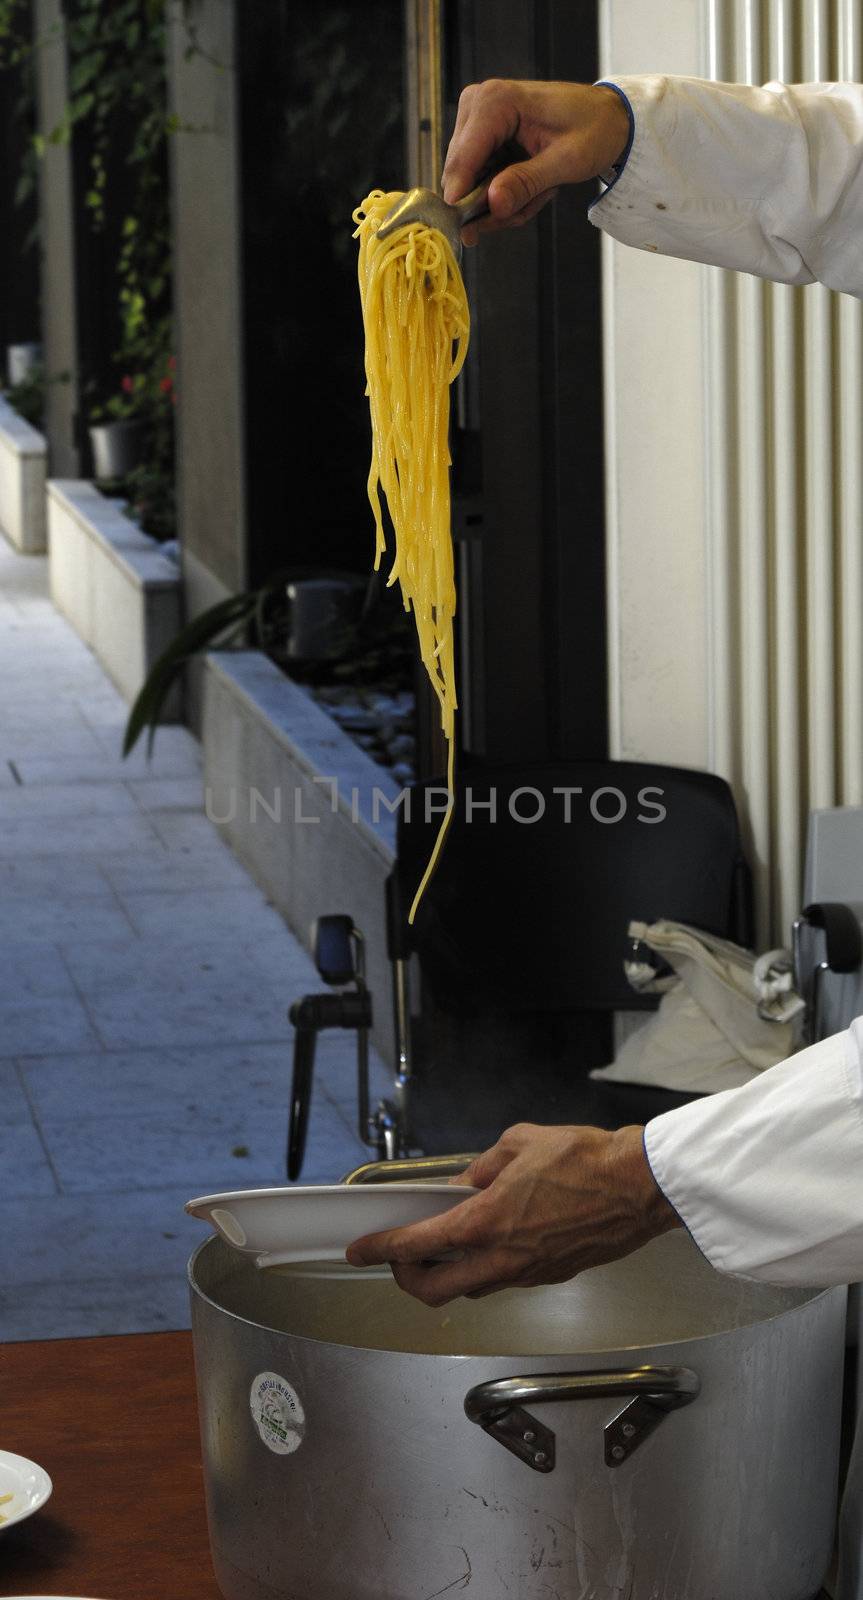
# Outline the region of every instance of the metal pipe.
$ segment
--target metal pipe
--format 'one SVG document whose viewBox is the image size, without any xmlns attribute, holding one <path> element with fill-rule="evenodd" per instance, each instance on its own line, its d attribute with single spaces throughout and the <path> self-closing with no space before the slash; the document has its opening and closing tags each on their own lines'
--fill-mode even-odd
<svg viewBox="0 0 863 1600">
<path fill-rule="evenodd" d="M 796 394 L 798 387 L 799 359 L 796 331 L 797 292 L 787 285 L 772 285 L 769 291 L 772 335 L 771 396 L 773 450 L 771 466 L 773 561 L 771 594 L 774 623 L 774 672 L 770 692 L 774 738 L 774 777 L 772 813 L 772 858 L 774 925 L 784 930 L 791 922 L 800 904 L 801 880 L 802 813 L 800 784 L 801 764 L 801 677 L 799 556 L 798 447 Z M 783 82 L 796 81 L 792 0 L 770 0 L 771 57 L 769 75 Z"/>
<path fill-rule="evenodd" d="M 371 1135 L 370 1120 L 369 1065 L 369 1029 L 361 1026 L 357 1033 L 358 1132 L 363 1143 L 368 1143 Z M 366 996 L 368 992 L 365 980 L 365 940 L 360 930 L 355 925 L 352 929 L 356 988 L 359 995 Z"/>
<path fill-rule="evenodd" d="M 419 1157 L 364 1163 L 347 1174 L 342 1181 L 347 1184 L 372 1184 L 399 1181 L 429 1181 L 452 1177 L 464 1171 L 476 1157 L 475 1153 Z"/>
<path fill-rule="evenodd" d="M 760 946 L 770 941 L 770 795 L 771 781 L 769 704 L 770 694 L 768 639 L 768 494 L 767 490 L 765 285 L 761 280 L 744 273 L 736 279 L 738 319 L 738 384 L 737 397 L 739 478 L 738 483 L 738 562 L 740 602 L 741 693 L 739 711 L 741 730 L 741 779 L 747 802 L 756 913 L 756 937 Z M 760 0 L 738 0 L 737 23 L 743 79 L 758 84 L 762 78 Z"/>
<path fill-rule="evenodd" d="M 412 1050 L 409 983 L 409 964 L 405 958 L 397 958 L 393 963 L 393 1002 L 396 1057 L 396 1074 L 393 1087 L 393 1097 L 398 1140 L 397 1156 L 407 1155 L 410 1139 L 410 1086 L 412 1078 Z"/>
<path fill-rule="evenodd" d="M 808 769 L 808 808 L 823 808 L 835 805 L 836 723 L 834 664 L 835 617 L 834 613 L 833 440 L 831 293 L 819 284 L 808 287 L 803 303 L 805 384 L 806 550 L 807 589 L 806 600 L 808 661 L 807 684 Z M 803 76 L 808 81 L 825 81 L 829 75 L 829 8 L 826 0 L 809 0 L 803 9 Z"/>
<path fill-rule="evenodd" d="M 839 473 L 838 535 L 841 582 L 839 586 L 840 704 L 840 781 L 837 802 L 844 806 L 863 804 L 863 544 L 860 537 L 860 509 L 863 504 L 863 306 L 849 295 L 838 296 L 838 441 Z M 837 74 L 840 81 L 860 82 L 863 75 L 863 36 L 859 0 L 839 0 L 837 51 Z"/>
<path fill-rule="evenodd" d="M 405 62 L 406 136 L 409 185 L 439 190 L 442 167 L 442 61 L 441 0 L 405 0 L 404 14 L 405 34 Z"/>
<path fill-rule="evenodd" d="M 729 334 L 733 324 L 732 280 L 728 273 L 716 267 L 704 272 L 705 363 L 705 429 L 707 586 L 708 765 L 733 784 L 737 778 L 734 735 L 735 681 L 735 654 L 732 648 L 734 600 L 733 569 L 734 526 L 730 490 L 731 442 L 733 438 L 731 397 L 732 381 L 732 354 Z M 707 76 L 721 82 L 727 78 L 730 64 L 729 18 L 726 0 L 709 0 L 707 16 Z"/>
</svg>

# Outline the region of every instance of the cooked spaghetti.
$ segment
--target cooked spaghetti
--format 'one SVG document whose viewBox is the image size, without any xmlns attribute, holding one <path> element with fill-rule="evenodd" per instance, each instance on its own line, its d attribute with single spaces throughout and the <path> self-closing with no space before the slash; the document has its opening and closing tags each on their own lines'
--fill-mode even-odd
<svg viewBox="0 0 863 1600">
<path fill-rule="evenodd" d="M 399 583 L 406 610 L 413 610 L 422 661 L 438 699 L 442 729 L 448 745 L 447 778 L 449 805 L 409 914 L 410 923 L 437 863 L 452 815 L 454 783 L 454 715 L 456 707 L 453 626 L 456 600 L 450 518 L 449 387 L 463 366 L 469 338 L 469 311 L 461 273 L 449 243 L 440 232 L 421 224 L 407 224 L 380 242 L 376 231 L 400 195 L 374 190 L 353 213 L 359 245 L 359 281 L 366 342 L 365 366 L 372 425 L 372 458 L 367 487 L 376 525 L 375 570 L 386 550 L 379 490 L 384 491 L 395 534 L 395 556 L 387 584 Z"/>
</svg>

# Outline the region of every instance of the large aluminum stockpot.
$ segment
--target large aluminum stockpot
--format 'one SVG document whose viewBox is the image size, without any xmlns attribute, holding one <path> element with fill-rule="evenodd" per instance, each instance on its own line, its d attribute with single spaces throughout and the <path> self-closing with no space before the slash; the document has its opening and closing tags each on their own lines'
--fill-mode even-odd
<svg viewBox="0 0 863 1600">
<path fill-rule="evenodd" d="M 479 1600 L 811 1600 L 828 1565 L 834 1530 L 844 1333 L 844 1290 L 788 1291 L 721 1277 L 708 1266 L 686 1233 L 665 1235 L 633 1256 L 556 1287 L 505 1293 L 432 1311 L 400 1292 L 387 1270 L 356 1271 L 336 1262 L 261 1271 L 214 1236 L 190 1262 L 194 1340 L 211 1542 L 218 1583 L 228 1600 L 426 1600 L 468 1589 Z"/>
</svg>

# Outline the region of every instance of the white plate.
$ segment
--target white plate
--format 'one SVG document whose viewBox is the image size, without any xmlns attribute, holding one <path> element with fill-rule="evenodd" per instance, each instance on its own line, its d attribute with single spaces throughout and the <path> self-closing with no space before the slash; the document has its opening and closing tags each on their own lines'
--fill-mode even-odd
<svg viewBox="0 0 863 1600">
<path fill-rule="evenodd" d="M 19 1455 L 0 1449 L 0 1499 L 10 1493 L 13 1499 L 0 1505 L 0 1516 L 5 1519 L 0 1524 L 0 1533 L 27 1517 L 44 1505 L 52 1491 L 52 1482 L 46 1471 L 37 1464 Z"/>
<path fill-rule="evenodd" d="M 253 1257 L 259 1267 L 303 1261 L 343 1260 L 348 1245 L 361 1236 L 410 1224 L 444 1213 L 478 1191 L 470 1187 L 440 1183 L 393 1182 L 380 1185 L 297 1186 L 230 1192 L 197 1198 L 186 1203 L 185 1211 L 209 1222 L 232 1247 Z"/>
</svg>

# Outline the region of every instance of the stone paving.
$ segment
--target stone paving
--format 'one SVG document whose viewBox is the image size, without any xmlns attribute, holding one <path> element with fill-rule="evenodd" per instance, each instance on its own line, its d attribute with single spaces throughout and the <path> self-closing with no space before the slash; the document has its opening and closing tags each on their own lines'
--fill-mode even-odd
<svg viewBox="0 0 863 1600">
<path fill-rule="evenodd" d="M 204 1229 L 181 1209 L 190 1196 L 215 1190 L 282 1182 L 292 1039 L 285 1009 L 297 995 L 322 987 L 311 961 L 204 815 L 198 744 L 184 728 L 160 728 L 151 761 L 140 747 L 124 762 L 119 754 L 127 707 L 94 658 L 50 603 L 45 559 L 21 556 L 0 544 L 0 1247 L 0 1339 L 25 1339 L 187 1327 L 185 1264 Z M 333 1181 L 369 1155 L 355 1133 L 354 1059 L 351 1038 L 340 1034 L 322 1040 L 303 1182 Z"/>
</svg>

